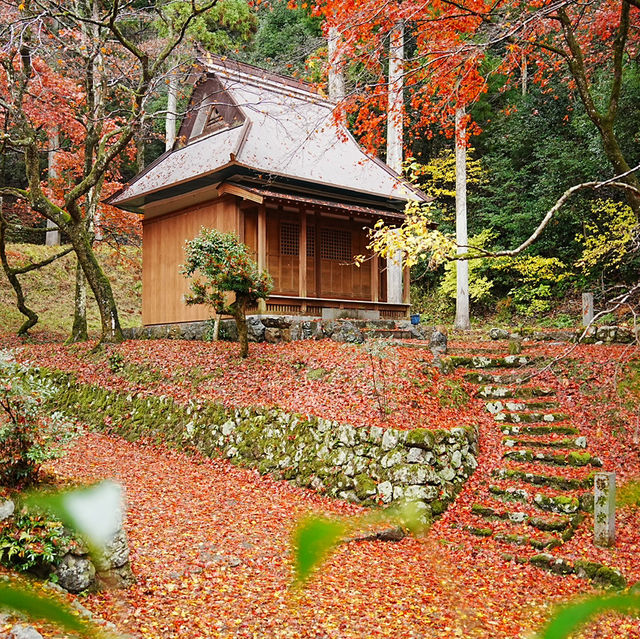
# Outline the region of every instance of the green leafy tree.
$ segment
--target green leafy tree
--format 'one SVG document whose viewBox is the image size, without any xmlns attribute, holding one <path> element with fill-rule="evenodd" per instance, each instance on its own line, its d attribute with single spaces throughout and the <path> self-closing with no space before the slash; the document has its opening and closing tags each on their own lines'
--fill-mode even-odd
<svg viewBox="0 0 640 639">
<path fill-rule="evenodd" d="M 261 4 L 257 12 L 259 24 L 256 34 L 250 46 L 240 52 L 240 59 L 245 61 L 276 72 L 288 74 L 304 74 L 309 56 L 317 53 L 318 49 L 326 45 L 322 35 L 321 18 L 317 16 L 312 16 L 309 9 L 300 7 L 293 9 L 289 8 L 287 0 L 273 0 Z"/>
<path fill-rule="evenodd" d="M 72 439 L 76 431 L 63 417 L 60 413 L 46 414 L 42 407 L 43 403 L 57 391 L 52 382 L 41 380 L 26 368 L 18 364 L 5 352 L 0 352 L 0 412 L 4 413 L 0 418 L 0 482 L 8 485 L 29 484 L 36 480 L 40 467 L 44 462 L 62 456 L 64 445 Z"/>
<path fill-rule="evenodd" d="M 268 296 L 272 289 L 272 281 L 267 272 L 261 272 L 251 256 L 250 249 L 239 241 L 236 235 L 202 227 L 199 235 L 192 240 L 186 242 L 186 261 L 182 272 L 188 277 L 192 277 L 190 294 L 186 299 L 186 304 L 204 304 L 212 308 L 215 313 L 231 315 L 235 319 L 242 357 L 248 357 L 248 336 L 246 320 L 246 311 L 249 306 Z"/>
</svg>

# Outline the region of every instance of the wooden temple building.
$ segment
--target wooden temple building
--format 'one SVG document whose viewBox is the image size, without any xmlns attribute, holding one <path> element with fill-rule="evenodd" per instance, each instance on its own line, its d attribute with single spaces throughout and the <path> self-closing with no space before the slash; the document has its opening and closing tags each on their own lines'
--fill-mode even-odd
<svg viewBox="0 0 640 639">
<path fill-rule="evenodd" d="M 409 303 L 408 270 L 375 256 L 356 267 L 352 257 L 367 254 L 368 231 L 379 218 L 390 224 L 401 224 L 407 199 L 425 200 L 424 194 L 406 184 L 383 163 L 365 153 L 345 128 L 336 124 L 333 114 L 334 104 L 319 95 L 311 85 L 226 59 L 209 60 L 204 73 L 195 85 L 188 113 L 181 125 L 176 144 L 110 198 L 109 204 L 143 214 L 143 325 L 197 321 L 209 318 L 208 308 L 183 303 L 189 284 L 181 273 L 185 241 L 197 236 L 202 226 L 235 233 L 253 251 L 258 265 L 270 273 L 274 282 L 273 294 L 254 312 L 331 317 L 338 313 L 367 318 L 405 318 Z"/>
</svg>

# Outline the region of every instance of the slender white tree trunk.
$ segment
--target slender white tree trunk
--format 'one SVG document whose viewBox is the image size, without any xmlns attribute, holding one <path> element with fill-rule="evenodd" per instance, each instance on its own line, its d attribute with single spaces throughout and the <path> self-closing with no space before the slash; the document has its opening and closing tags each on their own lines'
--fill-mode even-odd
<svg viewBox="0 0 640 639">
<path fill-rule="evenodd" d="M 397 174 L 402 174 L 403 148 L 403 104 L 404 31 L 403 24 L 399 21 L 390 34 L 388 94 L 387 131 L 387 163 Z M 387 302 L 398 304 L 403 303 L 403 277 L 402 252 L 398 251 L 393 257 L 387 259 Z"/>
<path fill-rule="evenodd" d="M 401 21 L 393 28 L 390 35 L 388 94 L 387 135 L 387 165 L 398 173 L 402 173 L 403 147 L 403 100 L 404 32 L 403 25 Z"/>
<path fill-rule="evenodd" d="M 467 252 L 468 237 L 467 228 L 467 214 L 466 191 L 467 186 L 466 171 L 466 161 L 465 108 L 457 108 L 455 116 L 455 148 L 456 170 L 456 241 L 458 246 L 457 251 L 459 255 Z M 456 264 L 457 286 L 455 328 L 466 330 L 470 328 L 469 307 L 469 273 L 467 260 L 459 260 Z"/>
<path fill-rule="evenodd" d="M 330 26 L 328 34 L 328 87 L 330 101 L 338 102 L 344 99 L 345 95 L 345 84 L 342 61 L 342 53 L 340 49 L 340 41 L 341 35 L 337 26 Z"/>
<path fill-rule="evenodd" d="M 56 152 L 59 145 L 59 136 L 57 130 L 50 133 L 48 143 L 49 148 L 47 156 L 48 162 L 48 180 L 54 180 L 57 176 L 57 169 L 55 165 L 56 157 Z M 47 219 L 46 229 L 47 227 L 45 242 L 47 246 L 55 246 L 60 245 L 60 232 L 56 224 L 52 221 Z"/>
<path fill-rule="evenodd" d="M 169 82 L 168 87 L 168 96 L 167 111 L 165 123 L 165 150 L 168 151 L 173 148 L 176 138 L 177 105 L 178 83 L 178 68 L 174 66 L 171 60 L 169 62 L 171 66 L 168 77 Z"/>
</svg>

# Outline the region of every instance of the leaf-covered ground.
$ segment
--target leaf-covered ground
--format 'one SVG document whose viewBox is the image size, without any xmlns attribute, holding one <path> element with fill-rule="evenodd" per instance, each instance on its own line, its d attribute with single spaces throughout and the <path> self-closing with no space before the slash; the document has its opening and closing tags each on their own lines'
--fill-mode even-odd
<svg viewBox="0 0 640 639">
<path fill-rule="evenodd" d="M 464 396 L 471 391 L 459 371 L 446 378 L 422 369 L 429 352 L 398 348 L 387 374 L 390 415 L 381 410 L 367 367 L 371 362 L 364 351 L 327 342 L 252 346 L 252 357 L 244 363 L 235 357 L 236 345 L 165 342 L 131 342 L 117 348 L 121 360 L 110 352 L 94 357 L 87 346 L 70 348 L 54 344 L 29 345 L 19 355 L 45 366 L 77 371 L 82 380 L 141 392 L 170 393 L 181 400 L 200 395 L 229 404 L 275 404 L 286 409 L 317 414 L 360 425 L 451 427 L 465 422 L 480 427 L 480 465 L 455 502 L 424 539 L 406 539 L 399 543 L 365 542 L 345 544 L 302 592 L 292 592 L 289 537 L 295 518 L 310 510 L 339 514 L 357 513 L 358 508 L 229 464 L 97 434 L 84 436 L 54 468 L 61 478 L 85 481 L 112 478 L 125 485 L 128 506 L 127 523 L 138 582 L 129 592 L 90 595 L 85 605 L 135 637 L 347 637 L 527 637 L 542 625 L 556 603 L 594 589 L 576 576 L 559 577 L 531 566 L 503 561 L 504 544 L 470 535 L 464 526 L 477 524 L 469 507 L 484 496 L 493 470 L 501 464 L 502 433 L 479 400 Z M 589 440 L 589 449 L 602 458 L 605 469 L 617 472 L 621 482 L 640 476 L 640 449 L 633 441 L 633 416 L 620 400 L 612 383 L 621 373 L 620 362 L 630 357 L 627 347 L 580 347 L 554 368 L 539 375 L 535 383 L 553 389 L 560 407 Z M 592 559 L 620 568 L 631 583 L 640 580 L 640 510 L 629 506 L 618 511 L 616 548 L 594 548 L 589 517 L 561 550 L 563 556 Z M 607 617 L 585 631 L 584 637 L 640 638 L 640 619 Z M 553 357 L 565 351 L 562 345 L 534 346 L 526 354 Z M 495 344 L 452 344 L 454 348 L 489 352 Z M 573 476 L 577 469 L 554 468 L 554 473 Z M 109 361 L 118 363 L 119 373 L 111 371 Z"/>
<path fill-rule="evenodd" d="M 111 476 L 125 486 L 128 506 L 127 523 L 138 582 L 130 591 L 93 595 L 84 604 L 135 637 L 442 637 L 520 637 L 540 627 L 554 603 L 590 589 L 586 583 L 574 577 L 558 577 L 531 567 L 504 563 L 493 549 L 450 527 L 451 517 L 441 519 L 426 539 L 406 539 L 399 543 L 371 542 L 351 543 L 342 547 L 302 592 L 292 592 L 289 535 L 295 518 L 310 510 L 341 514 L 356 513 L 356 507 L 233 466 L 225 461 L 200 459 L 155 447 L 133 444 L 101 435 L 90 435 L 81 440 L 55 468 L 62 476 L 91 481 Z M 639 637 L 640 631 L 637 620 L 607 620 L 588 637 Z"/>
<path fill-rule="evenodd" d="M 286 410 L 328 418 L 358 426 L 378 425 L 406 429 L 419 427 L 444 428 L 476 424 L 483 414 L 481 402 L 469 402 L 468 385 L 463 384 L 461 372 L 446 378 L 422 362 L 431 360 L 429 349 L 389 348 L 384 350 L 381 357 L 371 356 L 361 347 L 336 343 L 329 340 L 318 342 L 308 341 L 274 345 L 264 343 L 251 345 L 250 357 L 245 360 L 238 358 L 238 344 L 156 340 L 152 341 L 130 341 L 96 355 L 91 354 L 92 343 L 69 347 L 54 343 L 34 344 L 20 350 L 18 357 L 41 366 L 76 372 L 83 383 L 97 383 L 110 388 L 131 389 L 141 393 L 168 394 L 181 401 L 196 396 L 231 406 L 277 406 Z M 118 358 L 117 372 L 111 371 L 114 352 Z"/>
</svg>

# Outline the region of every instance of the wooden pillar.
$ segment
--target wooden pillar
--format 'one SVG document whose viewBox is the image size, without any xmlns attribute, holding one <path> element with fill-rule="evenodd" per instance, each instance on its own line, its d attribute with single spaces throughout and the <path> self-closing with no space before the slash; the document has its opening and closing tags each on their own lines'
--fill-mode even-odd
<svg viewBox="0 0 640 639">
<path fill-rule="evenodd" d="M 321 238 L 320 217 L 317 211 L 314 217 L 316 245 L 315 246 L 315 278 L 316 292 L 315 297 L 319 298 L 322 297 L 321 282 Z"/>
<path fill-rule="evenodd" d="M 266 257 L 267 253 L 266 208 L 264 204 L 260 204 L 258 208 L 257 248 L 257 261 L 259 270 L 263 271 L 267 269 Z M 266 312 L 266 300 L 258 300 L 258 312 L 262 314 Z"/>
<path fill-rule="evenodd" d="M 307 216 L 305 211 L 301 211 L 301 219 L 299 241 L 299 297 L 303 298 L 307 298 Z"/>
<path fill-rule="evenodd" d="M 379 259 L 378 254 L 374 252 L 372 258 L 370 262 L 371 272 L 371 301 L 378 302 L 380 294 L 379 291 Z"/>
<path fill-rule="evenodd" d="M 266 261 L 266 244 L 267 240 L 266 225 L 266 209 L 263 203 L 258 207 L 257 254 L 257 258 L 258 266 L 261 271 L 265 270 L 267 266 Z"/>
<path fill-rule="evenodd" d="M 405 266 L 403 270 L 403 304 L 410 304 L 410 267 Z"/>
</svg>

